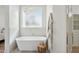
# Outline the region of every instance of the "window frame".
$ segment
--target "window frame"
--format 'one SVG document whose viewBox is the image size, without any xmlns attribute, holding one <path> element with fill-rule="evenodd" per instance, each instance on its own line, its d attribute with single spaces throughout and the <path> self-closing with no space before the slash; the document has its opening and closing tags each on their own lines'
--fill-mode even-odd
<svg viewBox="0 0 79 59">
<path fill-rule="evenodd" d="M 20 6 L 20 27 L 23 28 L 41 28 L 46 26 L 46 21 L 45 23 L 46 15 L 46 9 L 44 5 L 22 5 L 24 6 Z M 22 12 L 22 8 L 26 8 L 24 7 L 41 7 L 42 9 L 42 26 L 40 27 L 41 26 L 36 26 L 32 27 L 31 25 L 31 27 L 29 26 L 23 27 L 22 24 L 23 26 L 22 16 L 23 18 Z"/>
</svg>

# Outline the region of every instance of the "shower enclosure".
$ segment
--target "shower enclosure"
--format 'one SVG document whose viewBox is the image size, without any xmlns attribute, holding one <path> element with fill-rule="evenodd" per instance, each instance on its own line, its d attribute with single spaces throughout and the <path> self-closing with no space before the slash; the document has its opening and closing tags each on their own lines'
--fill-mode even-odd
<svg viewBox="0 0 79 59">
<path fill-rule="evenodd" d="M 74 5 L 70 6 L 67 6 L 67 52 L 73 52 L 71 53 L 76 52 L 74 53 L 79 52 L 79 6 L 77 5 L 74 6 Z"/>
</svg>

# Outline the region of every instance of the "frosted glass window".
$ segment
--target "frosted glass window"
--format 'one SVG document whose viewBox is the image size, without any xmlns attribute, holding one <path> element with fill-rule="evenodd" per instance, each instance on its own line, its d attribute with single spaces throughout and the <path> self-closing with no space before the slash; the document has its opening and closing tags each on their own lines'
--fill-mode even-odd
<svg viewBox="0 0 79 59">
<path fill-rule="evenodd" d="M 25 7 L 24 9 L 23 7 L 22 13 L 23 17 L 22 18 L 23 22 L 22 27 L 42 27 L 42 8 L 40 7 Z"/>
</svg>

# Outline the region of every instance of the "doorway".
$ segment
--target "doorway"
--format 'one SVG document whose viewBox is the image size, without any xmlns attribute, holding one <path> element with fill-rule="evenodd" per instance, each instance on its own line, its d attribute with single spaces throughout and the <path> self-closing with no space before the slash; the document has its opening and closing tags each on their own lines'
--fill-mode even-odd
<svg viewBox="0 0 79 59">
<path fill-rule="evenodd" d="M 77 5 L 74 6 L 74 5 L 66 7 L 68 8 L 67 11 L 68 9 L 67 16 L 67 52 L 72 53 L 79 53 L 79 6 Z"/>
</svg>

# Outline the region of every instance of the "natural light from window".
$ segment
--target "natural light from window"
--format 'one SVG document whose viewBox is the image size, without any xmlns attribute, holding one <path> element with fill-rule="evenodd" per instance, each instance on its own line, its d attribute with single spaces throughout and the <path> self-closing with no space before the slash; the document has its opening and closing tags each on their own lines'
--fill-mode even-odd
<svg viewBox="0 0 79 59">
<path fill-rule="evenodd" d="M 42 7 L 24 7 L 22 10 L 22 15 L 23 17 L 22 18 L 23 22 L 22 27 L 42 27 Z"/>
</svg>

